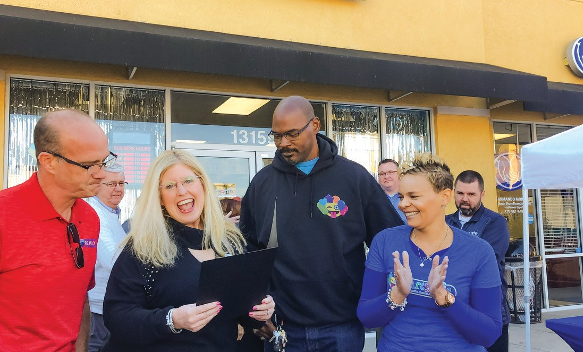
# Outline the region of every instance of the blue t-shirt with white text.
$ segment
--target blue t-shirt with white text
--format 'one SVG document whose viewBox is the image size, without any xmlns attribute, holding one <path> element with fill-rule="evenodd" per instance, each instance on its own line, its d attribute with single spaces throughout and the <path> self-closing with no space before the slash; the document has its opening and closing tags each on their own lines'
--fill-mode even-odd
<svg viewBox="0 0 583 352">
<path fill-rule="evenodd" d="M 375 236 L 370 248 L 366 262 L 366 268 L 387 274 L 387 290 L 395 285 L 392 252 L 408 251 L 413 279 L 411 292 L 407 298 L 408 303 L 404 312 L 399 314 L 384 327 L 378 346 L 379 351 L 485 351 L 484 347 L 470 343 L 457 331 L 455 327 L 442 313 L 430 295 L 427 281 L 431 265 L 431 260 L 421 260 L 426 255 L 410 240 L 411 227 L 405 225 L 384 230 Z M 497 287 L 501 284 L 494 252 L 489 244 L 483 240 L 456 228 L 452 228 L 454 236 L 451 246 L 438 252 L 441 263 L 443 256 L 449 256 L 449 261 L 445 283 L 446 289 L 454 295 L 455 299 L 469 304 L 470 290 L 476 288 L 488 288 Z"/>
</svg>

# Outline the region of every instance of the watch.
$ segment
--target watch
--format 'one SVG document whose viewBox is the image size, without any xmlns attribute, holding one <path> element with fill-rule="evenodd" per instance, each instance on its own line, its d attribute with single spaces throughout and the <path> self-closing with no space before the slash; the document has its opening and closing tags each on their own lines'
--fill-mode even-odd
<svg viewBox="0 0 583 352">
<path fill-rule="evenodd" d="M 442 305 L 441 305 L 435 300 L 436 305 L 440 306 L 438 307 L 446 308 L 450 307 L 454 302 L 455 298 L 453 294 L 450 292 L 446 290 L 445 299 L 445 303 Z"/>
</svg>

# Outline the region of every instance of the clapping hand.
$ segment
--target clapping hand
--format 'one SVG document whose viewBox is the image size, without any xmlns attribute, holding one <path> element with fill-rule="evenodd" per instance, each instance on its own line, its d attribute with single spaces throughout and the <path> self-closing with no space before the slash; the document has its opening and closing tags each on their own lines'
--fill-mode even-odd
<svg viewBox="0 0 583 352">
<path fill-rule="evenodd" d="M 225 218 L 231 222 L 236 225 L 238 224 L 240 220 L 240 216 L 230 216 L 232 215 L 232 211 L 229 211 L 226 215 L 225 213 Z"/>
<path fill-rule="evenodd" d="M 431 297 L 438 301 L 442 300 L 446 292 L 444 291 L 446 290 L 443 284 L 445 280 L 449 261 L 449 259 L 446 255 L 440 265 L 439 262 L 440 258 L 439 255 L 435 255 L 432 262 L 432 267 L 429 274 L 428 279 L 428 283 Z"/>
<path fill-rule="evenodd" d="M 401 304 L 409 294 L 411 290 L 412 282 L 412 273 L 409 264 L 409 257 L 408 252 L 402 251 L 403 263 L 401 263 L 398 250 L 392 253 L 394 258 L 394 274 L 396 281 L 396 290 L 391 290 L 391 300 L 397 304 Z"/>
</svg>

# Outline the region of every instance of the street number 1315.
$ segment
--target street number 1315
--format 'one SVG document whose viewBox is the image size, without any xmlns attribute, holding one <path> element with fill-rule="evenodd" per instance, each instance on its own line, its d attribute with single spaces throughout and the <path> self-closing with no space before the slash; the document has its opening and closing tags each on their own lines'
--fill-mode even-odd
<svg viewBox="0 0 583 352">
<path fill-rule="evenodd" d="M 259 131 L 251 130 L 253 131 L 242 130 L 238 130 L 234 129 L 231 133 L 233 136 L 233 144 L 259 144 L 264 145 L 268 143 L 271 139 L 268 135 L 266 131 Z"/>
</svg>

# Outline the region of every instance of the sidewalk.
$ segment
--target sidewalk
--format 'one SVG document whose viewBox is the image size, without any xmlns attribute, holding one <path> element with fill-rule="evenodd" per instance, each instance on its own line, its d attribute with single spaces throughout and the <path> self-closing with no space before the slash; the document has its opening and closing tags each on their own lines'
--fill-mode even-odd
<svg viewBox="0 0 583 352">
<path fill-rule="evenodd" d="M 550 329 L 546 328 L 545 319 L 551 319 L 583 315 L 583 309 L 570 310 L 555 312 L 547 312 L 542 314 L 542 323 L 531 324 L 531 352 L 571 352 L 573 351 L 565 341 Z M 511 324 L 509 326 L 509 332 L 510 352 L 524 352 L 526 344 L 525 324 Z"/>
</svg>

